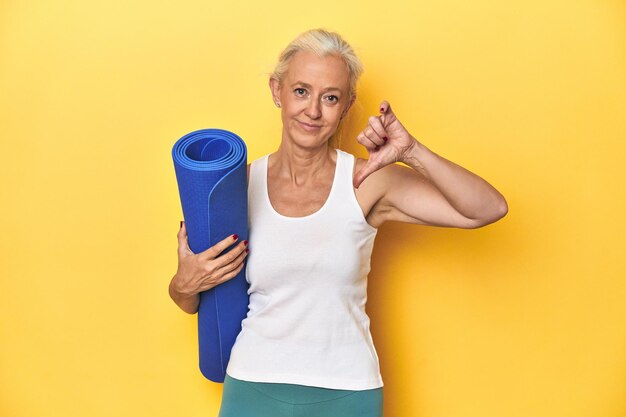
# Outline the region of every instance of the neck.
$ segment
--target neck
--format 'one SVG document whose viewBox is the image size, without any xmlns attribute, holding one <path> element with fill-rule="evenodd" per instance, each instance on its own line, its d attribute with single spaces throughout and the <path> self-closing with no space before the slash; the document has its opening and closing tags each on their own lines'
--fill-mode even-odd
<svg viewBox="0 0 626 417">
<path fill-rule="evenodd" d="M 278 149 L 273 156 L 272 166 L 276 169 L 277 175 L 282 178 L 287 179 L 295 186 L 300 186 L 309 183 L 320 176 L 319 174 L 328 169 L 328 166 L 333 164 L 333 160 L 331 156 L 336 151 L 325 143 L 321 146 L 316 148 L 305 148 L 295 145 L 291 142 L 282 141 Z"/>
</svg>

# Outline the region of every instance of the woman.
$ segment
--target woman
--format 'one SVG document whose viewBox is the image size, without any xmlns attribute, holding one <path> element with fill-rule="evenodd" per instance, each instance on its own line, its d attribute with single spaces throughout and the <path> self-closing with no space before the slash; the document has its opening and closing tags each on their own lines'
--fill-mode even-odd
<svg viewBox="0 0 626 417">
<path fill-rule="evenodd" d="M 187 244 L 186 228 L 183 223 L 178 234 L 179 267 L 170 284 L 170 295 L 185 312 L 196 313 L 200 293 L 236 276 L 246 263 L 250 300 L 249 310 L 231 353 L 225 381 L 220 417 L 338 416 L 381 416 L 383 384 L 365 310 L 367 278 L 374 239 L 379 227 L 387 221 L 462 228 L 478 228 L 504 217 L 508 206 L 500 193 L 480 177 L 430 151 L 404 128 L 387 101 L 381 102 L 379 115 L 370 117 L 367 126 L 356 138 L 368 150 L 369 159 L 357 158 L 330 145 L 336 140 L 341 123 L 356 98 L 355 84 L 363 68 L 351 48 L 339 35 L 318 29 L 301 34 L 283 52 L 269 82 L 274 104 L 281 109 L 283 128 L 279 150 L 254 161 L 248 166 L 248 189 L 251 253 L 244 240 L 223 256 L 218 256 L 238 239 L 234 234 L 201 254 L 193 254 Z M 394 163 L 404 162 L 409 168 Z"/>
</svg>

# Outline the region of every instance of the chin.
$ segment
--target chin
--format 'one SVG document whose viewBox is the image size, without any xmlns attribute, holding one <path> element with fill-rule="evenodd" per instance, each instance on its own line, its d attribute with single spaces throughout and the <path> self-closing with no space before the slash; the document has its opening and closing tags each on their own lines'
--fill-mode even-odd
<svg viewBox="0 0 626 417">
<path fill-rule="evenodd" d="M 288 132 L 288 136 L 292 142 L 296 144 L 301 147 L 309 148 L 314 148 L 319 147 L 329 142 L 330 136 L 326 139 L 318 133 L 303 132 L 299 131 L 296 132 L 292 131 L 293 132 Z"/>
<path fill-rule="evenodd" d="M 300 136 L 292 137 L 292 142 L 293 142 L 300 147 L 307 148 L 318 148 L 328 144 L 328 139 L 325 140 L 321 138 L 312 135 L 310 136 Z"/>
</svg>

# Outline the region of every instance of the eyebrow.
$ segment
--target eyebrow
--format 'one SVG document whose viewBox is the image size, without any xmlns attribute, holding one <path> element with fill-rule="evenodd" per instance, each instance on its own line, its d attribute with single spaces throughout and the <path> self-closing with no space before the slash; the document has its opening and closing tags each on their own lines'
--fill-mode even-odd
<svg viewBox="0 0 626 417">
<path fill-rule="evenodd" d="M 296 81 L 295 83 L 291 84 L 291 87 L 293 87 L 297 85 L 300 85 L 307 88 L 311 88 L 312 87 L 310 84 L 300 81 Z M 328 91 L 337 91 L 341 92 L 341 90 L 339 88 L 335 87 L 329 87 L 325 89 L 321 91 L 323 91 L 327 92 Z"/>
</svg>

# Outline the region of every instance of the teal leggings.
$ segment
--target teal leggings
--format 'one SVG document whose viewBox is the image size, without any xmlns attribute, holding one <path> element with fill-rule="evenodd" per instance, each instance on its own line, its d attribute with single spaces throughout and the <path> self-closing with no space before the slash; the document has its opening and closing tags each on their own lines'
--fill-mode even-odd
<svg viewBox="0 0 626 417">
<path fill-rule="evenodd" d="M 358 391 L 330 389 L 292 384 L 255 382 L 245 381 L 233 378 L 226 374 L 223 389 L 223 394 L 220 412 L 218 417 L 383 417 L 383 398 L 382 387 L 374 389 Z"/>
</svg>

